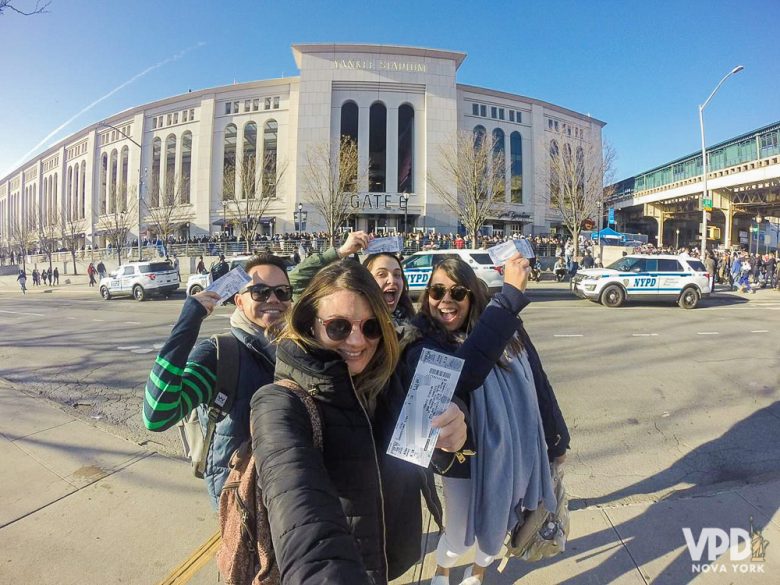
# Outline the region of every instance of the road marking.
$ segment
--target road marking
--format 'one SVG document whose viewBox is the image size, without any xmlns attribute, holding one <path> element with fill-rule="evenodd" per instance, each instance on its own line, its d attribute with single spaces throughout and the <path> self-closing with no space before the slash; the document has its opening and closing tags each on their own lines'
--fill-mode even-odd
<svg viewBox="0 0 780 585">
<path fill-rule="evenodd" d="M 153 343 L 153 348 L 158 349 L 163 348 L 161 347 L 165 344 L 163 343 L 155 343 L 154 345 Z"/>
<path fill-rule="evenodd" d="M 105 320 L 101 319 L 92 319 L 93 322 L 105 322 Z"/>
<path fill-rule="evenodd" d="M 215 555 L 219 547 L 221 540 L 219 531 L 212 536 L 177 567 L 164 579 L 158 585 L 165 585 L 184 584 L 189 582 Z"/>
<path fill-rule="evenodd" d="M 30 313 L 23 312 L 13 311 L 0 310 L 1 313 L 15 314 L 33 316 L 38 316 L 42 317 L 45 316 L 44 314 Z"/>
<path fill-rule="evenodd" d="M 656 333 L 635 333 L 631 335 L 634 337 L 651 337 L 658 336 L 658 334 Z"/>
<path fill-rule="evenodd" d="M 141 323 L 140 322 L 132 321 L 126 321 L 123 323 L 128 324 L 136 325 Z"/>
<path fill-rule="evenodd" d="M 751 330 L 751 333 L 767 333 L 770 331 L 766 330 Z"/>
<path fill-rule="evenodd" d="M 554 334 L 554 337 L 561 337 L 565 338 L 572 337 L 583 337 L 583 335 L 581 334 Z"/>
<path fill-rule="evenodd" d="M 77 319 L 74 317 L 70 317 L 70 316 L 66 318 L 69 320 L 73 320 Z"/>
<path fill-rule="evenodd" d="M 116 350 L 133 350 L 138 349 L 141 347 L 139 346 L 120 346 L 116 348 L 118 349 Z"/>
<path fill-rule="evenodd" d="M 133 353 L 140 354 L 144 354 L 152 352 L 156 351 L 155 350 L 154 348 L 143 348 L 139 349 L 135 349 L 130 351 Z"/>
<path fill-rule="evenodd" d="M 697 332 L 697 335 L 717 335 L 720 333 L 718 332 Z"/>
</svg>

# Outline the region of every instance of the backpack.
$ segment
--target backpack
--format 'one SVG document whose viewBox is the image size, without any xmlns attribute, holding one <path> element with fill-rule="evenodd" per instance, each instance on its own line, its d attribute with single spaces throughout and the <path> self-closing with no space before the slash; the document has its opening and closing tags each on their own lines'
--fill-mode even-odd
<svg viewBox="0 0 780 585">
<path fill-rule="evenodd" d="M 221 543 L 217 556 L 217 566 L 221 577 L 226 585 L 280 585 L 280 576 L 274 553 L 267 510 L 264 504 L 261 490 L 257 484 L 257 476 L 251 443 L 249 439 L 233 454 L 229 466 L 231 470 L 221 492 L 219 503 L 219 515 Z M 322 423 L 315 402 L 305 390 L 291 380 L 277 380 L 276 384 L 286 387 L 300 398 L 307 410 L 312 427 L 314 446 L 322 450 Z"/>
<path fill-rule="evenodd" d="M 232 409 L 237 387 L 239 367 L 239 342 L 231 332 L 212 336 L 211 340 L 215 344 L 217 355 L 216 384 L 214 397 L 208 407 L 207 414 L 207 421 L 205 431 L 200 421 L 199 414 L 199 408 L 195 408 L 183 419 L 177 424 L 185 457 L 190 459 L 193 473 L 197 477 L 202 479 L 204 475 L 207 456 L 217 423 Z"/>
</svg>

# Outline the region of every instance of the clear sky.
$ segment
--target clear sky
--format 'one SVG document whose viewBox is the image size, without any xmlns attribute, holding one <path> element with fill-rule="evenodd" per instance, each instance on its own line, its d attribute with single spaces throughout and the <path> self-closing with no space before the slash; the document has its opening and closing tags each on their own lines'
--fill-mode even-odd
<svg viewBox="0 0 780 585">
<path fill-rule="evenodd" d="M 700 149 L 698 109 L 721 78 L 738 64 L 746 69 L 726 82 L 705 111 L 708 146 L 780 120 L 780 51 L 777 40 L 780 6 L 779 0 L 514 0 L 506 1 L 411 0 L 267 1 L 209 0 L 52 0 L 48 14 L 26 17 L 4 12 L 0 23 L 0 178 L 47 146 L 100 119 L 135 106 L 197 89 L 298 74 L 290 49 L 292 43 L 323 42 L 398 44 L 464 51 L 469 55 L 458 71 L 458 82 L 524 95 L 589 114 L 607 123 L 603 135 L 617 150 L 616 179 L 628 177 Z M 34 5 L 34 0 L 14 0 L 21 9 Z"/>
</svg>

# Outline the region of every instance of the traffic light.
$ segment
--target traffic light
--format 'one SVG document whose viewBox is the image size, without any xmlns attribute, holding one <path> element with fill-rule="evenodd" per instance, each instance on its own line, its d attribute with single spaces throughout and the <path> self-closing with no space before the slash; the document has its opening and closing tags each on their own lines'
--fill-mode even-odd
<svg viewBox="0 0 780 585">
<path fill-rule="evenodd" d="M 712 240 L 720 240 L 721 236 L 721 231 L 719 227 L 715 226 L 707 226 L 707 239 Z"/>
</svg>

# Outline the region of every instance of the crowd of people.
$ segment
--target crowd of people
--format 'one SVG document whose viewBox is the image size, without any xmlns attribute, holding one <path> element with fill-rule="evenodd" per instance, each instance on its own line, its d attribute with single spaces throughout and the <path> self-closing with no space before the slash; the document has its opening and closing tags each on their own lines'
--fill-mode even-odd
<svg viewBox="0 0 780 585">
<path fill-rule="evenodd" d="M 263 252 L 251 258 L 244 269 L 252 280 L 235 295 L 229 343 L 222 336 L 198 341 L 201 324 L 219 304 L 219 294 L 205 290 L 188 298 L 148 377 L 143 407 L 143 422 L 148 429 L 162 432 L 196 411 L 210 440 L 203 474 L 213 506 L 220 500 L 234 451 L 250 440 L 273 548 L 273 568 L 282 583 L 384 584 L 402 574 L 422 558 L 422 500 L 443 531 L 437 550 L 436 585 L 449 584 L 449 570 L 472 549 L 477 554 L 462 583 L 479 585 L 509 530 L 523 523 L 536 509 L 556 510 L 551 470 L 564 462 L 570 436 L 540 357 L 518 315 L 529 304 L 524 292 L 529 276 L 529 262 L 518 253 L 506 263 L 504 288 L 489 301 L 470 266 L 458 258 L 449 259 L 437 266 L 415 312 L 397 253 L 369 254 L 361 264 L 353 258 L 368 246 L 370 235 L 353 231 L 341 246 L 312 251 L 289 273 L 280 257 Z M 455 357 L 465 360 L 451 400 L 431 422 L 439 432 L 430 465 L 425 469 L 387 452 L 416 368 L 428 349 L 436 351 L 442 360 Z M 230 392 L 225 392 L 223 362 L 237 364 Z M 434 473 L 444 478 L 444 511 L 432 483 Z M 230 394 L 233 398 L 223 419 L 214 414 Z M 316 414 L 312 414 L 300 391 L 314 402 Z"/>
</svg>

